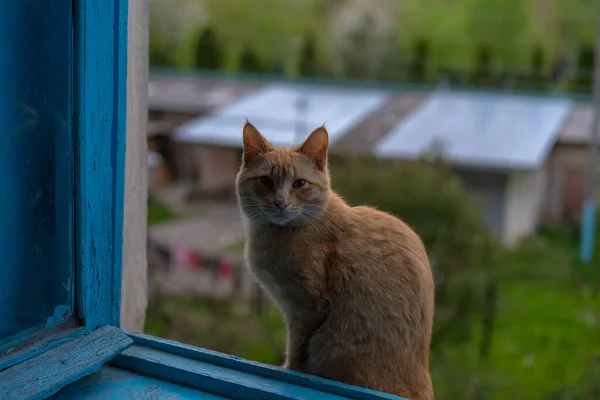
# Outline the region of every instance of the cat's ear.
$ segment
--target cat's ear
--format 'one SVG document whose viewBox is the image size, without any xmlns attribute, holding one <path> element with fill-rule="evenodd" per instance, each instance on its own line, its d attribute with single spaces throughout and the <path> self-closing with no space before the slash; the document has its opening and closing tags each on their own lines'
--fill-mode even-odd
<svg viewBox="0 0 600 400">
<path fill-rule="evenodd" d="M 243 161 L 245 165 L 255 157 L 273 150 L 273 145 L 266 140 L 257 129 L 257 128 L 248 121 L 246 122 L 243 129 Z"/>
<path fill-rule="evenodd" d="M 327 155 L 329 142 L 327 130 L 324 125 L 314 130 L 304 142 L 296 148 L 296 151 L 309 157 L 315 164 L 319 170 L 325 170 L 327 163 Z"/>
</svg>

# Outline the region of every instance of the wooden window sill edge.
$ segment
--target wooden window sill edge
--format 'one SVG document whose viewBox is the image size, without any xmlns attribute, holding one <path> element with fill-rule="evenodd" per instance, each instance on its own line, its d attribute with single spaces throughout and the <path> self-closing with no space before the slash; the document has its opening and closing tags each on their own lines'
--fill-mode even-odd
<svg viewBox="0 0 600 400">
<path fill-rule="evenodd" d="M 159 399 L 296 399 L 329 400 L 351 399 L 362 400 L 399 400 L 399 397 L 284 369 L 172 341 L 141 334 L 129 333 L 115 327 L 104 327 L 93 332 L 75 338 L 0 372 L 0 400 L 45 399 L 52 395 L 52 399 L 139 399 L 144 398 Z"/>
<path fill-rule="evenodd" d="M 119 328 L 111 326 L 106 326 L 87 333 L 83 327 L 56 337 L 48 343 L 43 343 L 21 355 L 24 359 L 7 368 L 0 370 L 0 399 L 6 400 L 35 399 L 45 399 L 72 383 L 97 371 L 111 359 L 133 345 L 133 340 L 123 331 Z M 26 358 L 29 354 L 34 356 Z"/>
<path fill-rule="evenodd" d="M 397 400 L 402 398 L 376 391 L 344 384 L 338 382 L 261 363 L 169 340 L 142 334 L 128 333 L 130 338 L 134 341 L 134 346 L 112 360 L 111 365 L 135 371 L 216 394 L 243 399 L 258 398 L 297 399 L 318 399 Z"/>
</svg>

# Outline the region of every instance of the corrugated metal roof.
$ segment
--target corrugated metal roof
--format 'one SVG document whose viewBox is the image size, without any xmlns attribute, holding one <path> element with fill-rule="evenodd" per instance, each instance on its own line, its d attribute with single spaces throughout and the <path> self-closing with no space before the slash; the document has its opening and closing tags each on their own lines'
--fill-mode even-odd
<svg viewBox="0 0 600 400">
<path fill-rule="evenodd" d="M 197 118 L 178 127 L 175 132 L 176 140 L 198 143 L 240 147 L 242 142 L 242 126 L 248 118 L 270 142 L 276 145 L 292 145 L 298 143 L 315 128 L 325 123 L 330 136 L 330 140 L 332 144 L 354 126 L 382 105 L 388 97 L 388 92 L 380 90 L 345 89 L 308 85 L 282 84 L 272 84 L 245 96 L 234 103 L 218 110 L 212 115 Z M 297 105 L 301 99 L 305 100 L 306 108 L 303 119 L 301 137 L 297 137 L 299 116 Z"/>
<path fill-rule="evenodd" d="M 414 158 L 421 155 L 437 142 L 441 146 L 444 157 L 455 164 L 474 167 L 512 169 L 535 169 L 541 165 L 557 138 L 560 130 L 572 107 L 572 102 L 567 99 L 530 97 L 502 94 L 455 93 L 442 91 L 431 95 L 421 106 L 394 127 L 375 147 L 375 151 L 378 156 L 386 158 Z"/>
<path fill-rule="evenodd" d="M 148 106 L 150 110 L 195 114 L 203 113 L 230 104 L 242 96 L 262 86 L 262 84 L 237 80 L 214 79 L 189 76 L 167 75 L 150 75 L 148 83 Z"/>
</svg>

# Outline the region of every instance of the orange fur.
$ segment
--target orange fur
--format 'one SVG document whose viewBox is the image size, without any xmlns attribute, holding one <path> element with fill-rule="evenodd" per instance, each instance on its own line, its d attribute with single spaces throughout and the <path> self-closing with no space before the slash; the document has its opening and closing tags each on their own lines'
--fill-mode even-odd
<svg viewBox="0 0 600 400">
<path fill-rule="evenodd" d="M 433 390 L 429 373 L 429 350 L 434 312 L 434 287 L 432 274 L 424 247 L 418 235 L 400 220 L 388 214 L 366 206 L 351 207 L 330 189 L 330 180 L 327 168 L 327 133 L 324 127 L 317 128 L 304 143 L 296 147 L 273 147 L 248 121 L 244 128 L 244 160 L 237 178 L 238 201 L 246 223 L 246 258 L 249 267 L 279 307 L 285 319 L 288 335 L 285 367 L 304 372 L 413 399 L 433 400 Z"/>
</svg>

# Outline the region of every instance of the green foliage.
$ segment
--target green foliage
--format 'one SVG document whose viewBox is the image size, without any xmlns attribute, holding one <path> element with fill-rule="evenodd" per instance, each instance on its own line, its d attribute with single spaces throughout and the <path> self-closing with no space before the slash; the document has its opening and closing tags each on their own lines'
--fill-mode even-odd
<svg viewBox="0 0 600 400">
<path fill-rule="evenodd" d="M 580 48 L 578 55 L 576 72 L 573 81 L 573 91 L 581 93 L 592 93 L 594 61 L 595 57 L 594 52 L 594 47 L 590 45 L 585 45 Z"/>
<path fill-rule="evenodd" d="M 218 39 L 224 44 L 225 54 L 225 69 L 234 72 L 240 70 L 243 61 L 241 57 L 250 53 L 257 59 L 255 65 L 274 65 L 278 61 L 284 62 L 287 73 L 293 73 L 297 66 L 297 54 L 301 49 L 294 43 L 313 29 L 312 20 L 315 9 L 315 0 L 290 0 L 283 2 L 279 0 L 262 0 L 259 8 L 253 0 L 237 0 L 233 2 L 218 0 L 205 0 L 204 2 L 211 18 L 211 24 L 214 28 Z M 287 63 L 288 59 L 294 60 L 293 64 Z"/>
<path fill-rule="evenodd" d="M 372 15 L 368 14 L 363 17 L 355 28 L 349 32 L 346 40 L 344 41 L 338 54 L 338 59 L 340 63 L 342 76 L 351 79 L 371 79 L 376 75 L 379 62 L 378 45 L 378 41 L 375 35 L 376 31 L 375 21 Z"/>
<path fill-rule="evenodd" d="M 533 51 L 531 61 L 531 74 L 528 80 L 531 84 L 531 88 L 535 90 L 544 90 L 546 85 L 547 78 L 545 68 L 545 55 L 543 47 L 539 45 L 536 45 Z"/>
<path fill-rule="evenodd" d="M 316 43 L 315 38 L 311 35 L 304 40 L 302 50 L 300 57 L 300 61 L 299 70 L 300 75 L 305 76 L 312 77 L 317 75 L 318 68 L 318 64 L 316 50 Z"/>
<path fill-rule="evenodd" d="M 436 315 L 430 365 L 437 399 L 501 400 L 511 398 L 529 400 L 547 399 L 582 400 L 598 398 L 600 387 L 600 344 L 598 340 L 600 325 L 600 296 L 597 291 L 600 273 L 600 254 L 585 271 L 577 263 L 577 244 L 564 228 L 542 228 L 538 235 L 523 240 L 513 249 L 504 249 L 495 242 L 483 225 L 477 200 L 466 196 L 449 166 L 437 158 L 394 164 L 382 164 L 372 160 L 350 159 L 332 166 L 332 180 L 335 188 L 352 204 L 370 204 L 401 217 L 421 235 L 432 258 L 437 284 Z M 281 365 L 285 338 L 285 330 L 281 315 L 271 306 L 261 317 L 251 313 L 248 304 L 209 304 L 204 301 L 185 299 L 171 299 L 149 305 L 145 331 L 153 334 L 276 365 Z M 242 242 L 221 250 L 229 254 L 240 254 Z"/>
<path fill-rule="evenodd" d="M 471 83 L 475 85 L 484 86 L 492 86 L 494 79 L 494 75 L 492 69 L 492 54 L 490 48 L 486 45 L 482 45 L 478 47 L 476 55 L 475 67 L 471 79 Z"/>
<path fill-rule="evenodd" d="M 154 66 L 165 67 L 169 66 L 173 64 L 168 51 L 164 47 L 159 45 L 155 42 L 151 42 L 149 49 L 149 61 L 150 65 Z"/>
<path fill-rule="evenodd" d="M 145 332 L 152 335 L 163 337 L 258 361 L 274 365 L 281 365 L 283 361 L 283 355 L 285 336 L 285 328 L 284 323 L 277 309 L 270 307 L 258 318 L 244 307 L 233 304 L 202 301 L 190 298 L 175 298 L 158 302 L 151 302 L 148 309 L 146 321 Z"/>
<path fill-rule="evenodd" d="M 408 52 L 406 52 L 402 43 L 396 36 L 392 34 L 382 40 L 386 44 L 382 51 L 381 59 L 382 58 L 378 73 L 378 80 L 387 81 L 404 81 L 407 79 L 407 75 L 408 59 L 407 61 Z"/>
<path fill-rule="evenodd" d="M 496 246 L 477 211 L 463 191 L 460 183 L 453 175 L 449 166 L 441 161 L 429 162 L 425 160 L 395 164 L 380 164 L 374 161 L 354 159 L 332 169 L 334 188 L 352 204 L 364 204 L 371 205 L 400 217 L 420 235 L 429 252 L 436 276 L 436 324 L 434 332 L 434 343 L 447 342 L 460 342 L 468 340 L 472 332 L 473 321 L 481 312 L 482 290 L 487 280 L 488 272 L 493 267 Z"/>
<path fill-rule="evenodd" d="M 241 70 L 244 72 L 253 73 L 257 73 L 266 72 L 264 67 L 254 54 L 250 48 L 245 48 L 241 56 Z"/>
<path fill-rule="evenodd" d="M 420 234 L 432 259 L 436 278 L 436 314 L 431 360 L 432 372 L 437 397 L 473 399 L 538 399 L 545 394 L 579 385 L 586 375 L 577 366 L 587 364 L 590 356 L 600 351 L 596 338 L 600 322 L 600 300 L 587 286 L 579 290 L 574 288 L 573 272 L 574 256 L 564 237 L 537 236 L 525 239 L 512 250 L 505 249 L 492 238 L 483 224 L 476 199 L 468 198 L 448 166 L 439 160 L 420 160 L 395 164 L 379 164 L 372 160 L 354 160 L 332 167 L 334 187 L 352 204 L 370 204 L 400 217 Z"/>
<path fill-rule="evenodd" d="M 219 46 L 213 29 L 209 27 L 203 31 L 198 41 L 195 66 L 200 69 L 211 70 L 219 69 L 222 65 L 222 56 L 219 50 Z"/>
<path fill-rule="evenodd" d="M 149 226 L 168 222 L 178 218 L 178 215 L 161 203 L 153 199 L 149 199 L 148 204 L 148 215 L 147 220 Z"/>
<path fill-rule="evenodd" d="M 415 42 L 412 55 L 412 58 L 408 66 L 408 78 L 410 82 L 425 82 L 427 78 L 427 72 L 429 57 L 429 43 L 424 39 L 420 39 Z"/>
<path fill-rule="evenodd" d="M 481 70 L 483 46 L 489 54 L 484 76 L 475 77 L 475 83 L 488 85 L 494 82 L 493 76 L 504 74 L 518 79 L 519 83 L 534 80 L 521 88 L 546 90 L 545 74 L 535 72 L 540 61 L 547 62 L 561 56 L 576 58 L 581 46 L 594 44 L 598 3 L 593 1 L 551 0 L 404 0 L 396 4 L 398 15 L 391 15 L 396 28 L 373 41 L 373 29 L 368 28 L 368 21 L 358 25 L 345 41 L 337 40 L 341 28 L 334 16 L 343 8 L 355 6 L 347 0 L 262 0 L 259 8 L 252 0 L 177 0 L 178 7 L 171 7 L 166 0 L 153 0 L 151 10 L 151 64 L 212 69 L 217 65 L 226 71 L 236 72 L 248 65 L 248 54 L 252 54 L 254 66 L 258 65 L 270 72 L 278 64 L 287 76 L 331 76 L 340 72 L 342 76 L 363 79 L 405 80 L 434 83 L 442 72 L 451 72 L 455 75 L 473 76 L 473 71 Z M 200 33 L 205 26 L 211 26 L 219 56 L 197 58 L 198 50 Z M 196 4 L 196 24 L 189 23 L 189 18 L 164 16 L 177 10 L 183 13 L 191 9 L 190 5 Z M 585 82 L 571 82 L 568 89 L 589 92 L 589 76 Z M 579 69 L 591 70 L 580 61 Z M 313 39 L 303 41 L 308 36 Z"/>
<path fill-rule="evenodd" d="M 491 51 L 494 55 L 494 66 L 499 69 L 526 68 L 529 58 L 527 54 L 530 46 L 532 23 L 534 19 L 533 8 L 534 2 L 530 0 L 509 1 L 505 0 L 467 0 L 465 5 L 466 9 L 466 29 L 476 40 L 489 46 Z M 520 51 L 515 51 L 515 44 L 519 44 Z"/>
</svg>

